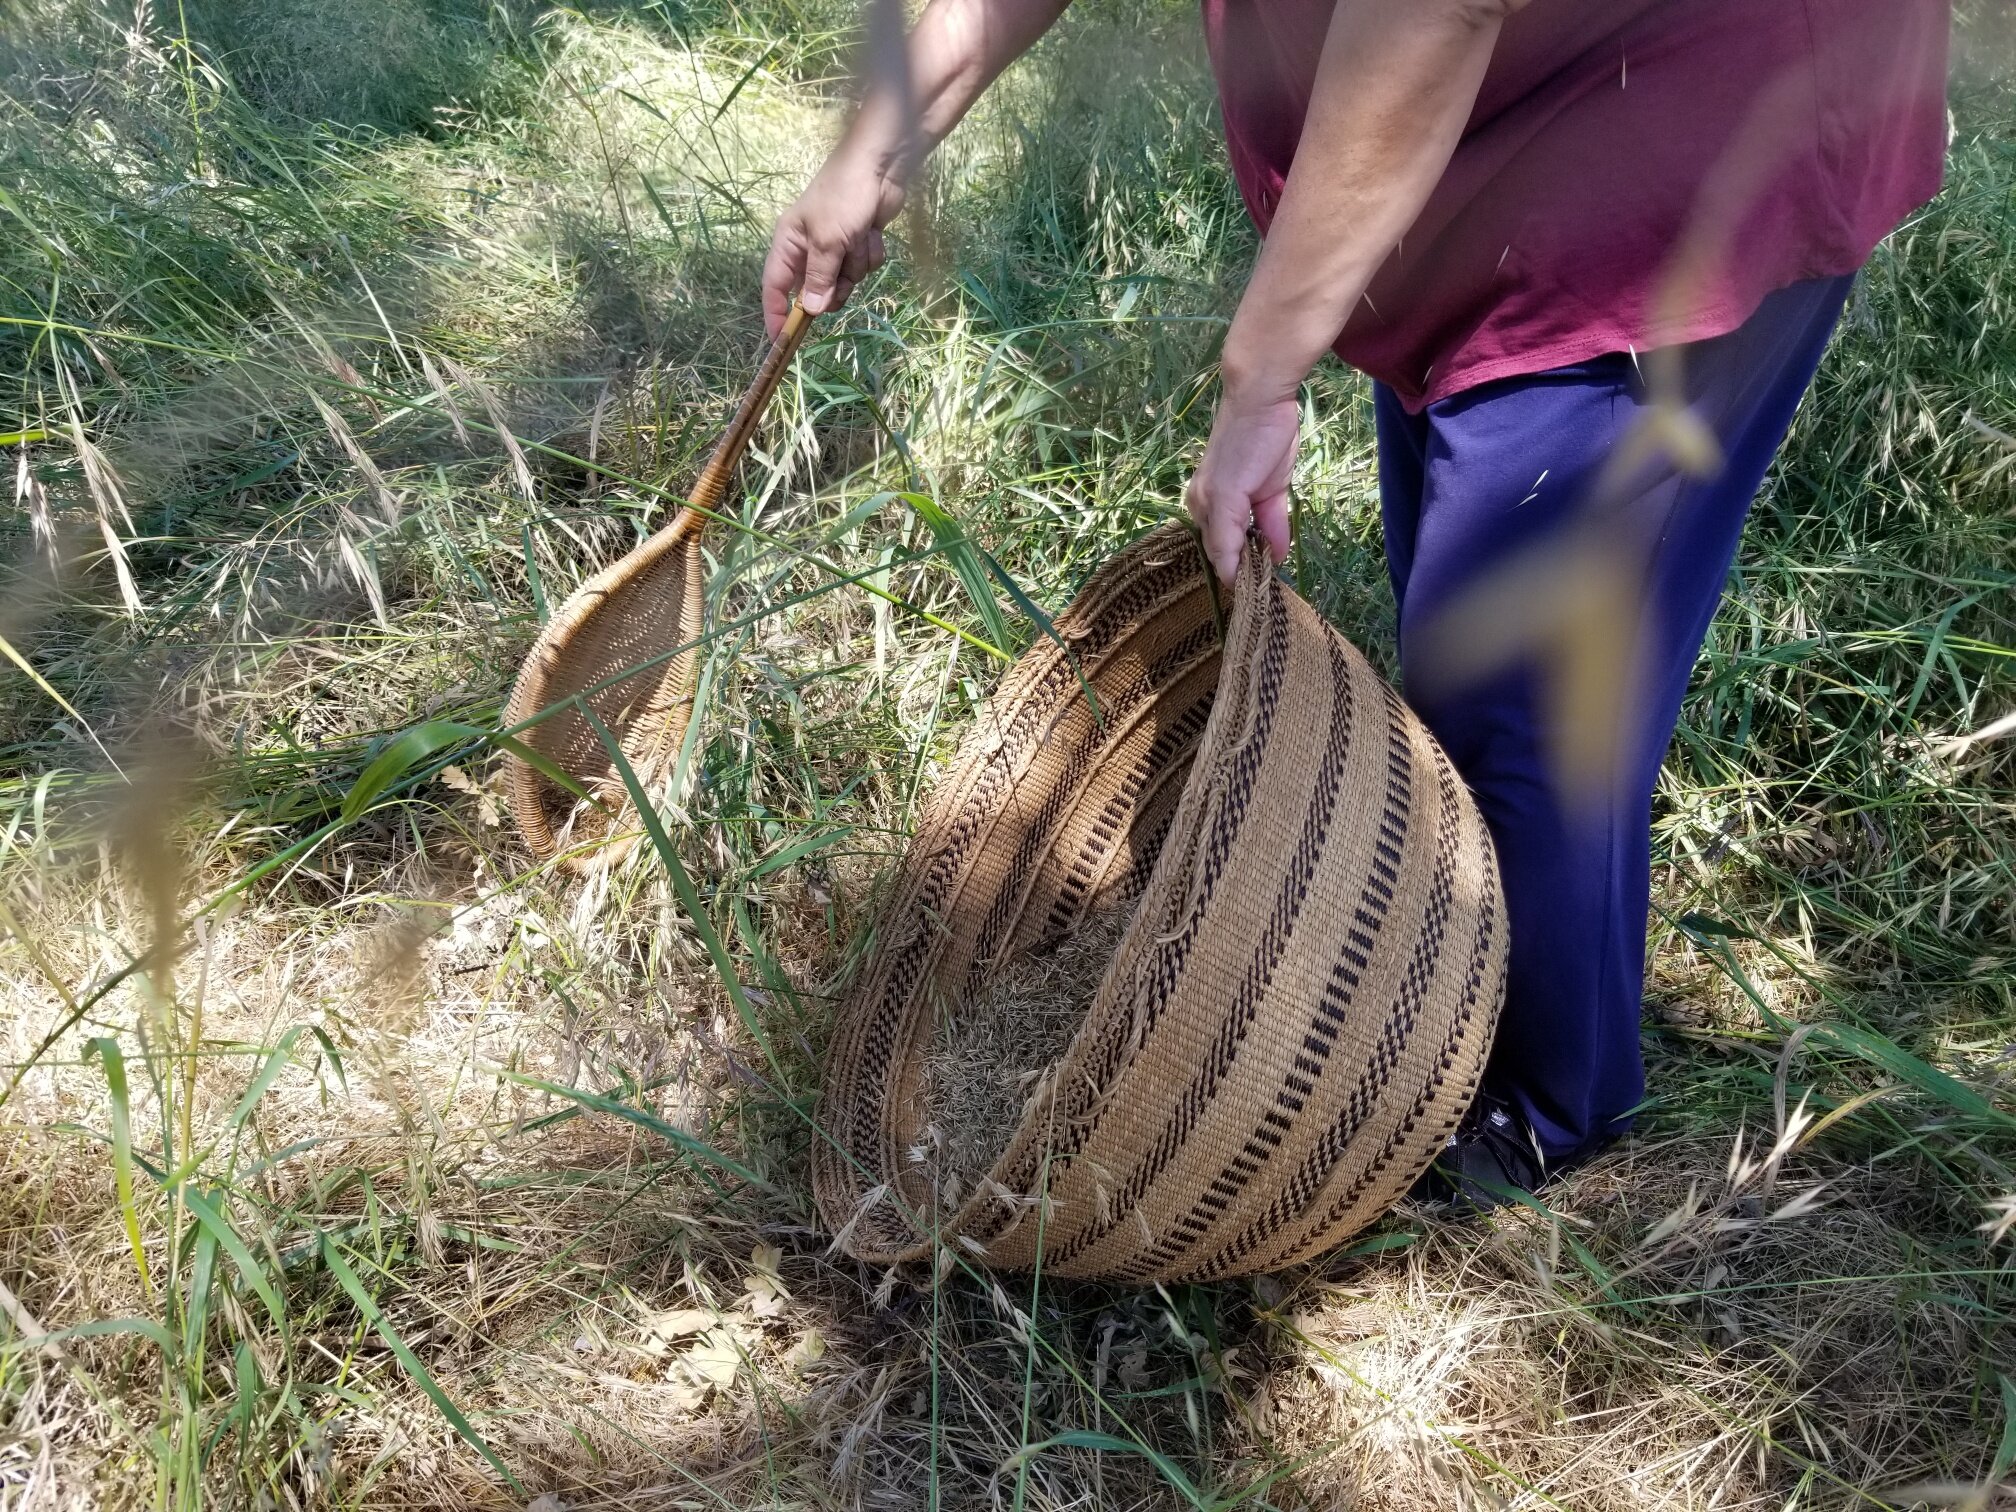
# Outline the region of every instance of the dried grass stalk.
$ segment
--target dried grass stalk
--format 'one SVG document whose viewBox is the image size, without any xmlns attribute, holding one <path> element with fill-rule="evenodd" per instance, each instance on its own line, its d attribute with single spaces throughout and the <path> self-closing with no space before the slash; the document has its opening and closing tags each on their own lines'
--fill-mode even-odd
<svg viewBox="0 0 2016 1512">
<path fill-rule="evenodd" d="M 941 1204 L 955 1207 L 992 1168 L 1022 1120 L 1028 1100 L 1046 1086 L 1046 1077 L 1080 1026 L 1125 931 L 1132 908 L 1114 908 L 1089 916 L 1069 936 L 1033 948 L 1001 964 L 988 987 L 960 1002 L 941 1004 L 922 1083 L 928 1126 L 935 1134 L 934 1144 L 918 1153 L 932 1164 Z"/>
</svg>

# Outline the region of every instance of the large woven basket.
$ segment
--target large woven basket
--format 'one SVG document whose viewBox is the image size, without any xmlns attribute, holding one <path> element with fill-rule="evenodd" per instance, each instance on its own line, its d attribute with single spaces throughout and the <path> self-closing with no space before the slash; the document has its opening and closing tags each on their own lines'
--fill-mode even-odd
<svg viewBox="0 0 2016 1512">
<path fill-rule="evenodd" d="M 1270 1271 L 1338 1245 L 1382 1214 L 1423 1172 L 1472 1101 L 1502 995 L 1507 930 L 1491 841 L 1472 800 L 1432 738 L 1369 664 L 1250 550 L 1224 620 L 1192 536 L 1174 525 L 1151 532 L 1097 572 L 1046 639 L 1012 668 L 933 796 L 901 869 L 872 954 L 842 1010 L 829 1056 L 814 1171 L 821 1216 L 855 1257 L 885 1265 L 963 1251 L 998 1266 L 1147 1283 Z M 938 1012 L 958 1013 L 1018 953 L 1052 946 L 1086 919 L 1138 900 L 1080 1029 L 1029 1099 L 1001 1158 L 954 1211 L 936 1206 L 922 1078 Z"/>
</svg>

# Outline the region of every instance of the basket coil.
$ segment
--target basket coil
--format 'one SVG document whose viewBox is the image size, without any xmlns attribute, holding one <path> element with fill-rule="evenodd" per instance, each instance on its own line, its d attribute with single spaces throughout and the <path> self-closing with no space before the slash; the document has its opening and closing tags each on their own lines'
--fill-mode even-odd
<svg viewBox="0 0 2016 1512">
<path fill-rule="evenodd" d="M 1507 928 L 1491 840 L 1473 801 L 1433 739 L 1372 667 L 1249 549 L 1224 626 L 1201 555 L 1186 529 L 1166 525 L 1127 548 L 1095 574 L 1047 638 L 1013 667 L 936 789 L 900 870 L 875 948 L 843 1006 L 829 1053 L 813 1175 L 822 1218 L 857 1259 L 895 1265 L 952 1245 L 1000 1267 L 1134 1282 L 1207 1279 L 1277 1269 L 1343 1242 L 1382 1214 L 1424 1171 L 1472 1101 L 1502 999 Z M 1133 909 L 1080 1028 L 1033 1093 L 993 1169 L 951 1210 L 937 1210 L 922 1080 L 935 1017 L 976 999 L 1004 964 L 1065 937 L 1104 910 Z"/>
</svg>

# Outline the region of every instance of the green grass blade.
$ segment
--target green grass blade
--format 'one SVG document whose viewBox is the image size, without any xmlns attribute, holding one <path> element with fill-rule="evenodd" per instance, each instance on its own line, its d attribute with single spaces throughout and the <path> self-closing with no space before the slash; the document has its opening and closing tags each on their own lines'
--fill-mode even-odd
<svg viewBox="0 0 2016 1512">
<path fill-rule="evenodd" d="M 774 42 L 747 67 L 713 112 L 712 123 L 718 123 L 753 78 L 767 66 L 780 50 L 782 44 L 781 40 Z"/>
<path fill-rule="evenodd" d="M 2003 1426 L 1996 1452 L 1986 1479 L 1990 1485 L 2001 1483 L 2016 1462 L 2016 1383 L 2007 1375 L 1998 1373 L 1997 1377 L 2004 1416 Z"/>
<path fill-rule="evenodd" d="M 116 1142 L 111 1135 L 68 1120 L 62 1120 L 49 1126 L 55 1131 L 75 1135 L 103 1145 L 109 1150 L 116 1149 Z M 168 1186 L 168 1172 L 141 1153 L 136 1150 L 130 1152 L 132 1163 L 158 1185 Z"/>
<path fill-rule="evenodd" d="M 505 1069 L 496 1073 L 511 1082 L 566 1099 L 585 1109 L 615 1116 L 663 1137 L 680 1149 L 758 1188 L 769 1188 L 771 1184 L 755 1172 L 701 1140 L 644 1109 L 583 1089 L 569 1087 L 527 1074 Z"/>
<path fill-rule="evenodd" d="M 55 1330 L 26 1339 L 18 1337 L 0 1341 L 0 1353 L 14 1352 L 29 1348 L 40 1349 L 48 1345 L 79 1338 L 131 1335 L 144 1337 L 161 1349 L 164 1355 L 172 1358 L 176 1352 L 174 1338 L 160 1322 L 148 1318 L 130 1316 L 110 1319 L 93 1320 Z"/>
<path fill-rule="evenodd" d="M 550 620 L 550 612 L 543 586 L 543 579 L 538 567 L 529 522 L 521 527 L 521 536 L 524 565 L 537 623 L 543 626 Z"/>
<path fill-rule="evenodd" d="M 836 846 L 852 837 L 857 831 L 857 826 L 848 824 L 800 839 L 758 862 L 744 874 L 744 884 L 751 883 Z"/>
<path fill-rule="evenodd" d="M 180 1192 L 183 1200 L 196 1220 L 215 1240 L 266 1308 L 275 1325 L 284 1335 L 288 1328 L 287 1312 L 269 1277 L 241 1236 L 233 1228 L 216 1202 L 214 1193 L 206 1194 L 186 1184 Z"/>
<path fill-rule="evenodd" d="M 242 1095 L 229 1121 L 229 1127 L 234 1130 L 242 1128 L 255 1106 L 270 1088 L 291 1061 L 296 1043 L 303 1033 L 302 1027 L 297 1025 L 288 1030 L 267 1057 L 260 1070 Z"/>
<path fill-rule="evenodd" d="M 516 1495 L 525 1496 L 524 1487 L 440 1386 L 386 1318 L 373 1297 L 344 1258 L 338 1246 L 325 1236 L 319 1246 L 327 1268 L 390 1350 L 409 1377 L 420 1387 L 459 1435 L 486 1460 Z"/>
<path fill-rule="evenodd" d="M 1203 1512 L 1210 1504 L 1196 1485 L 1167 1455 L 1145 1444 L 1110 1434 L 1088 1430 L 1073 1430 L 1050 1437 L 1017 1452 L 1013 1458 L 1018 1465 L 1039 1454 L 1055 1448 L 1085 1448 L 1096 1452 L 1136 1455 L 1146 1458 L 1163 1478 L 1182 1498 L 1186 1504 Z"/>
<path fill-rule="evenodd" d="M 84 722 L 82 717 L 70 702 L 41 675 L 4 635 L 0 635 L 0 655 L 10 661 L 33 682 L 36 687 L 82 727 Z"/>
<path fill-rule="evenodd" d="M 639 181 L 661 223 L 668 233 L 676 236 L 681 228 L 663 200 L 648 174 L 640 172 L 638 176 Z"/>
<path fill-rule="evenodd" d="M 962 524 L 937 501 L 925 494 L 906 492 L 895 495 L 925 520 L 938 545 L 953 568 L 993 644 L 1005 648 L 1011 645 L 1007 624 L 990 585 L 990 575 L 975 542 L 969 538 Z"/>
<path fill-rule="evenodd" d="M 1901 1047 L 1885 1035 L 1850 1024 L 1835 1022 L 1822 1025 L 1815 1033 L 1815 1038 L 1828 1040 L 1898 1078 L 1957 1113 L 2007 1127 L 2016 1127 L 2016 1119 L 1971 1087 Z"/>
<path fill-rule="evenodd" d="M 345 823 L 358 817 L 399 778 L 444 750 L 464 741 L 484 739 L 484 731 L 455 720 L 435 720 L 403 730 L 366 766 L 345 797 L 340 817 Z"/>
<path fill-rule="evenodd" d="M 186 1304 L 181 1332 L 184 1358 L 199 1362 L 203 1357 L 203 1344 L 208 1328 L 219 1246 L 215 1236 L 208 1227 L 200 1223 L 195 1224 L 194 1254 L 187 1281 Z"/>
<path fill-rule="evenodd" d="M 778 1058 L 744 990 L 735 963 L 707 915 L 697 891 L 663 825 L 650 796 L 624 755 L 619 744 L 589 706 L 582 704 L 581 711 L 609 753 L 694 930 L 698 934 L 741 1021 L 762 1050 L 785 1096 L 789 1094 Z"/>
<path fill-rule="evenodd" d="M 116 1041 L 107 1036 L 91 1039 L 86 1053 L 97 1057 L 108 1087 L 116 1193 L 122 1220 L 144 1293 L 152 1296 L 153 1289 L 139 1224 L 134 1185 L 129 1092 L 122 1051 Z"/>
<path fill-rule="evenodd" d="M 532 746 L 509 735 L 499 733 L 487 735 L 490 743 L 517 757 L 578 799 L 605 813 L 609 810 L 602 800 L 583 786 L 570 774 Z"/>
<path fill-rule="evenodd" d="M 1076 653 L 1059 635 L 1050 617 L 1034 602 L 993 554 L 975 543 L 974 547 L 990 572 L 1020 609 L 1039 629 L 1044 636 L 1064 652 L 1097 724 L 1104 728 L 1104 716 L 1099 707 L 1096 693 L 1083 672 Z"/>
<path fill-rule="evenodd" d="M 325 1060 L 334 1071 L 339 1088 L 347 1094 L 348 1090 L 347 1078 L 340 1049 L 325 1029 L 317 1025 L 310 1025 L 309 1031 L 319 1043 Z"/>
</svg>

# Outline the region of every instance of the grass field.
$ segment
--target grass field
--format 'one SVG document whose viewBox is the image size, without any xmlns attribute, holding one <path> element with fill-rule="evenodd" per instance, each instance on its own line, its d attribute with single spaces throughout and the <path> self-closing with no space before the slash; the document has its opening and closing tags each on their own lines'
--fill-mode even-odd
<svg viewBox="0 0 2016 1512">
<path fill-rule="evenodd" d="M 668 828 L 706 909 L 689 916 L 652 850 L 585 886 L 532 864 L 501 817 L 493 731 L 516 661 L 550 604 L 655 522 L 695 470 L 762 347 L 754 284 L 768 227 L 842 119 L 855 16 L 842 0 L 674 0 L 543 11 L 519 0 L 25 1 L 0 13 L 0 458 L 15 491 L 0 543 L 0 1507 L 1067 1508 L 2016 1506 L 2016 1052 L 2016 79 L 1989 5 L 1963 15 L 1948 189 L 1879 249 L 1758 509 L 1661 782 L 1646 1045 L 1655 1097 L 1635 1137 L 1531 1207 L 1460 1225 L 1408 1208 L 1322 1264 L 1258 1281 L 1141 1291 L 968 1273 L 877 1275 L 828 1252 L 805 1173 L 825 1023 L 873 924 L 875 890 L 969 712 L 1033 629 L 1010 599 L 973 595 L 911 493 L 929 495 L 1048 611 L 1116 544 L 1173 512 L 1207 427 L 1216 345 L 1253 246 L 1226 172 L 1189 7 L 1090 0 L 998 89 L 936 164 L 887 270 L 812 338 L 744 469 L 738 531 L 715 528 L 699 734 Z M 1299 572 L 1322 609 L 1384 665 L 1391 656 L 1365 388 L 1334 366 L 1310 381 Z"/>
</svg>

